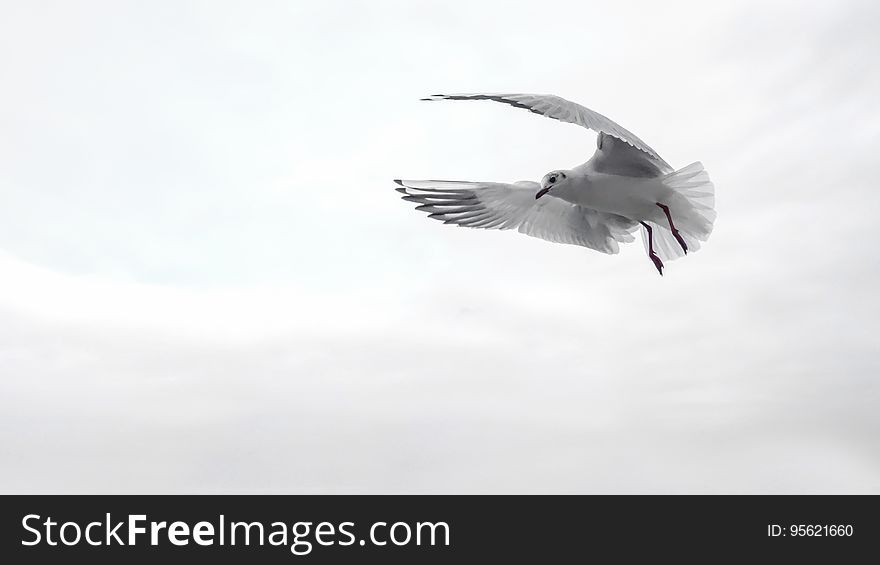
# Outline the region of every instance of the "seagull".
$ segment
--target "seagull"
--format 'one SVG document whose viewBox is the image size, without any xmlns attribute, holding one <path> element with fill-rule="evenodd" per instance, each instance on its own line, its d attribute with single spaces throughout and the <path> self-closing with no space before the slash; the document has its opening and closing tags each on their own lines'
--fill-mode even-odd
<svg viewBox="0 0 880 565">
<path fill-rule="evenodd" d="M 639 229 L 649 258 L 662 277 L 665 260 L 672 260 L 697 250 L 710 235 L 716 215 L 714 208 L 714 187 L 700 161 L 676 171 L 649 146 L 635 135 L 610 119 L 583 106 L 554 95 L 522 94 L 471 94 L 430 95 L 424 101 L 459 100 L 487 100 L 502 103 L 563 122 L 576 124 L 597 132 L 597 149 L 588 161 L 571 169 L 558 169 L 547 173 L 540 182 L 520 181 L 515 183 L 394 179 L 404 200 L 418 203 L 416 209 L 428 213 L 430 218 L 465 227 L 489 229 L 516 229 L 521 233 L 553 242 L 578 245 L 609 254 L 619 253 L 619 243 L 634 241 L 633 232 Z"/>
</svg>

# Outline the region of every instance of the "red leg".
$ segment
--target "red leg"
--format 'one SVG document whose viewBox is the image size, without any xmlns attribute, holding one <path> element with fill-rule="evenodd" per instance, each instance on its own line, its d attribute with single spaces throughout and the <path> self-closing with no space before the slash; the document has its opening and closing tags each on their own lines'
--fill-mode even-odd
<svg viewBox="0 0 880 565">
<path fill-rule="evenodd" d="M 656 254 L 653 249 L 653 234 L 651 226 L 644 222 L 639 222 L 646 230 L 648 235 L 649 257 L 652 261 L 661 276 L 663 275 L 663 268 L 664 266 L 661 260 Z"/>
<path fill-rule="evenodd" d="M 672 219 L 669 208 L 665 205 L 660 203 L 656 203 L 657 206 L 661 208 L 664 212 L 668 221 L 671 230 L 673 235 L 683 250 L 686 255 L 688 252 L 688 248 L 686 243 L 675 226 Z"/>
</svg>

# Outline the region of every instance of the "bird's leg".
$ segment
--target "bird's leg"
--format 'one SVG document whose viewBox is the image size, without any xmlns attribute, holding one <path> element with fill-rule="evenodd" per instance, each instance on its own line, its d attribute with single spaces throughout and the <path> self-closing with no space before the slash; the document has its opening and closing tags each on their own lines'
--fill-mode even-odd
<svg viewBox="0 0 880 565">
<path fill-rule="evenodd" d="M 675 226 L 672 219 L 669 208 L 665 205 L 658 202 L 656 205 L 661 208 L 664 212 L 673 235 L 683 250 L 686 255 L 688 252 L 688 248 L 686 243 Z"/>
<path fill-rule="evenodd" d="M 663 275 L 663 268 L 664 266 L 661 260 L 655 253 L 653 249 L 653 235 L 652 228 L 648 224 L 644 222 L 639 223 L 646 229 L 648 236 L 649 257 L 652 261 L 661 276 Z"/>
</svg>

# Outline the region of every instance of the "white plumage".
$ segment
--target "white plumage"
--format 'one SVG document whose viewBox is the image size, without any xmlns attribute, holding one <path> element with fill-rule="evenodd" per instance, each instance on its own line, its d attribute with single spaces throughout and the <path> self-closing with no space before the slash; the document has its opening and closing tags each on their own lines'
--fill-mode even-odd
<svg viewBox="0 0 880 565">
<path fill-rule="evenodd" d="M 663 260 L 671 260 L 696 250 L 712 231 L 714 219 L 714 188 L 700 162 L 676 171 L 649 146 L 629 131 L 602 115 L 556 96 L 527 94 L 454 94 L 432 96 L 423 100 L 490 100 L 503 103 L 562 121 L 577 124 L 598 132 L 597 150 L 589 161 L 570 170 L 556 170 L 545 175 L 541 183 L 524 181 L 514 183 L 395 180 L 404 199 L 418 203 L 417 209 L 428 213 L 431 218 L 461 226 L 489 229 L 516 229 L 521 233 L 554 242 L 579 245 L 607 253 L 618 253 L 618 242 L 633 242 L 632 232 L 641 225 L 646 251 L 662 276 Z"/>
</svg>

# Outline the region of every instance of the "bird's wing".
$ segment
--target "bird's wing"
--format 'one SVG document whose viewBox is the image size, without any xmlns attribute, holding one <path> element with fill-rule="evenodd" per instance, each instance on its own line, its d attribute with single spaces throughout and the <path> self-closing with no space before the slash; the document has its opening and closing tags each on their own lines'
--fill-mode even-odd
<svg viewBox="0 0 880 565">
<path fill-rule="evenodd" d="M 521 233 L 554 242 L 579 245 L 610 254 L 619 252 L 618 242 L 633 241 L 632 231 L 637 227 L 636 223 L 621 216 L 604 213 L 570 203 L 549 195 L 536 200 L 535 196 L 541 187 L 538 183 L 525 181 L 512 184 L 500 183 L 426 180 L 422 181 L 395 180 L 399 186 L 396 190 L 404 194 L 403 199 L 418 203 L 417 209 L 428 213 L 430 218 L 461 226 L 488 229 L 516 229 Z"/>
<path fill-rule="evenodd" d="M 635 135 L 605 116 L 578 104 L 554 95 L 522 94 L 468 93 L 464 94 L 438 94 L 422 99 L 427 101 L 448 100 L 489 100 L 503 103 L 564 122 L 576 124 L 598 132 L 603 133 L 623 141 L 667 167 L 671 168 L 653 149 Z"/>
<path fill-rule="evenodd" d="M 670 173 L 674 170 L 663 159 L 655 159 L 648 154 L 610 135 L 600 132 L 597 138 L 597 150 L 586 166 L 600 173 L 632 177 L 656 177 Z"/>
</svg>

